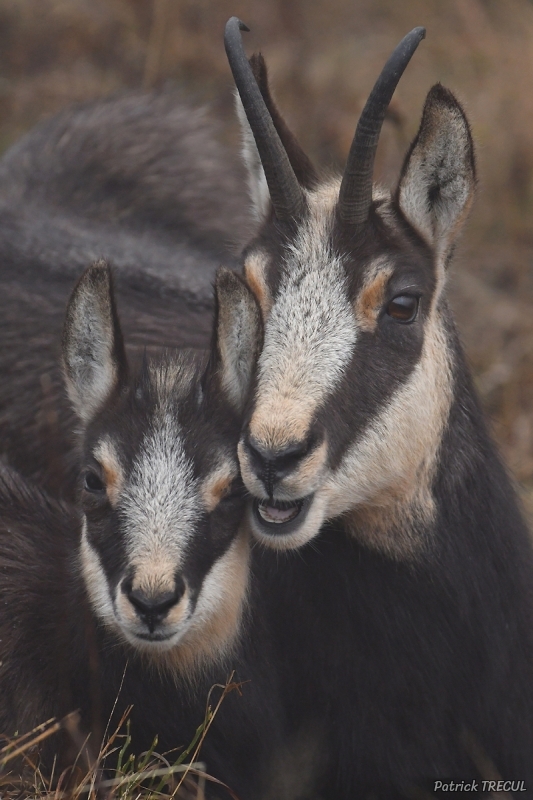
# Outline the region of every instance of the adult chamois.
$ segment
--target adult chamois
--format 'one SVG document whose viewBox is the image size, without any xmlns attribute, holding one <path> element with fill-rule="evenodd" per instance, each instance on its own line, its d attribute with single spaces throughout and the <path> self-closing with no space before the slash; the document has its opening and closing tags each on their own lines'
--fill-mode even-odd
<svg viewBox="0 0 533 800">
<path fill-rule="evenodd" d="M 212 312 L 212 282 L 218 264 L 234 265 L 233 245 L 243 241 L 249 224 L 246 197 L 238 178 L 240 166 L 233 154 L 216 139 L 216 126 L 204 109 L 195 109 L 175 91 L 156 94 L 130 93 L 68 109 L 37 126 L 4 154 L 0 162 L 0 435 L 0 455 L 18 469 L 54 491 L 70 492 L 73 417 L 63 394 L 58 349 L 65 305 L 74 279 L 86 265 L 101 257 L 113 262 L 129 347 L 176 346 L 206 347 L 209 343 Z"/>
<path fill-rule="evenodd" d="M 236 454 L 244 400 L 257 357 L 255 337 L 246 338 L 235 361 L 234 337 L 261 325 L 256 301 L 242 279 L 226 269 L 218 275 L 215 332 L 209 357 L 186 351 L 133 362 L 126 358 L 107 265 L 100 261 L 84 272 L 69 301 L 63 339 L 63 360 L 67 389 L 80 425 L 79 508 L 61 505 L 7 466 L 0 469 L 0 732 L 25 732 L 46 719 L 80 708 L 82 729 L 91 732 L 95 751 L 110 716 L 110 731 L 131 704 L 132 752 L 147 751 L 157 734 L 159 753 L 188 744 L 203 718 L 210 686 L 224 683 L 231 672 L 247 685 L 225 698 L 210 731 L 202 754 L 211 775 L 229 785 L 244 800 L 264 797 L 283 744 L 283 717 L 269 630 L 250 575 L 248 535 L 240 524 L 244 508 Z M 227 797 L 227 791 L 213 785 L 208 797 Z"/>
<path fill-rule="evenodd" d="M 396 48 L 380 75 L 361 114 L 343 177 L 322 180 L 287 128 L 270 95 L 263 57 L 246 58 L 240 37 L 245 25 L 234 17 L 227 23 L 225 44 L 238 91 L 253 209 L 261 228 L 243 252 L 244 274 L 262 309 L 264 337 L 253 394 L 238 450 L 243 481 L 256 500 L 249 518 L 255 535 L 266 545 L 279 551 L 276 567 L 263 555 L 274 585 L 267 598 L 278 611 L 280 652 L 293 652 L 294 679 L 286 702 L 293 719 L 307 718 L 326 742 L 330 758 L 324 779 L 325 798 L 388 797 L 441 780 L 481 779 L 481 759 L 506 780 L 524 780 L 533 792 L 533 559 L 530 539 L 513 488 L 488 433 L 446 299 L 446 279 L 454 246 L 472 202 L 476 180 L 473 142 L 465 114 L 452 93 L 437 83 L 428 93 L 418 133 L 407 153 L 397 187 L 392 193 L 372 186 L 374 156 L 386 109 L 402 73 L 425 32 L 415 28 Z"/>
</svg>

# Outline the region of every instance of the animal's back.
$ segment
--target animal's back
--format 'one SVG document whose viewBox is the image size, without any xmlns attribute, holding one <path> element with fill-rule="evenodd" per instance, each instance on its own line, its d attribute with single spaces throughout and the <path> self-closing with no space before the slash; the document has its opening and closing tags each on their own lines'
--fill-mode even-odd
<svg viewBox="0 0 533 800">
<path fill-rule="evenodd" d="M 120 95 L 66 110 L 37 126 L 6 152 L 0 161 L 0 202 L 2 275 L 31 279 L 39 272 L 45 276 L 76 277 L 84 266 L 100 257 L 112 261 L 119 273 L 124 272 L 128 285 L 154 293 L 181 297 L 212 307 L 211 286 L 215 269 L 222 260 L 228 265 L 235 263 L 234 252 L 250 234 L 251 217 L 243 186 L 240 166 L 233 150 L 222 143 L 222 126 L 203 108 L 194 108 L 177 93 Z"/>
<path fill-rule="evenodd" d="M 55 490 L 68 474 L 70 411 L 63 399 L 57 367 L 63 315 L 72 281 L 90 261 L 103 257 L 113 262 L 128 340 L 144 345 L 205 347 L 209 340 L 214 272 L 220 264 L 234 265 L 234 249 L 247 236 L 250 219 L 234 152 L 219 141 L 217 126 L 204 110 L 191 108 L 178 93 L 167 92 L 159 94 L 128 94 L 66 110 L 33 129 L 6 153 L 0 162 L 0 368 L 4 378 L 0 387 L 0 451 L 11 464 Z"/>
</svg>

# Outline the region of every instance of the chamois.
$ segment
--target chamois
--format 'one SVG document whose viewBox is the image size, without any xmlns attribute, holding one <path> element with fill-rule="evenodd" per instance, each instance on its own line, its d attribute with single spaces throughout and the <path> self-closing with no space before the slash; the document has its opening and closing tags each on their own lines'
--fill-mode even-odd
<svg viewBox="0 0 533 800">
<path fill-rule="evenodd" d="M 86 265 L 101 257 L 113 262 L 119 295 L 125 299 L 123 316 L 130 347 L 175 346 L 208 347 L 212 313 L 212 280 L 220 262 L 229 267 L 236 264 L 233 248 L 245 239 L 250 222 L 245 195 L 240 185 L 238 159 L 215 139 L 216 127 L 204 110 L 192 108 L 176 91 L 156 94 L 130 93 L 66 110 L 33 129 L 0 158 L 0 374 L 0 455 L 20 471 L 56 492 L 60 488 L 68 495 L 68 480 L 72 474 L 72 413 L 64 399 L 57 350 L 65 306 L 73 280 Z"/>
<path fill-rule="evenodd" d="M 286 704 L 293 720 L 308 719 L 321 733 L 330 754 L 322 791 L 327 798 L 392 797 L 414 786 L 431 788 L 434 780 L 481 778 L 472 757 L 472 740 L 505 780 L 523 780 L 533 792 L 533 559 L 530 539 L 510 480 L 487 431 L 446 298 L 446 280 L 455 243 L 472 202 L 476 179 L 473 142 L 465 114 L 452 93 L 437 83 L 428 93 L 418 132 L 406 156 L 397 187 L 392 193 L 372 185 L 374 156 L 386 109 L 401 75 L 425 32 L 419 27 L 405 37 L 388 60 L 362 112 L 342 179 L 322 180 L 286 126 L 271 97 L 263 57 L 245 58 L 240 31 L 248 29 L 234 16 L 226 26 L 225 44 L 237 88 L 253 210 L 262 227 L 243 253 L 244 274 L 261 307 L 265 334 L 252 398 L 238 448 L 242 478 L 255 500 L 249 519 L 256 538 L 278 552 L 275 567 L 262 547 L 257 554 L 271 575 L 272 589 L 264 595 L 277 611 L 279 652 L 292 652 Z"/>
<path fill-rule="evenodd" d="M 223 683 L 234 669 L 236 680 L 248 683 L 225 699 L 209 733 L 202 756 L 211 775 L 229 785 L 244 800 L 262 798 L 276 748 L 281 748 L 282 721 L 268 631 L 255 596 L 255 583 L 250 578 L 248 533 L 240 525 L 244 504 L 236 455 L 243 403 L 257 356 L 252 328 L 259 334 L 260 317 L 255 299 L 240 277 L 224 269 L 217 277 L 216 327 L 209 359 L 186 351 L 133 364 L 126 358 L 107 265 L 99 261 L 82 275 L 69 301 L 63 339 L 63 358 L 67 389 L 81 428 L 79 487 L 79 510 L 58 503 L 6 466 L 0 470 L 0 686 L 0 730 L 4 733 L 25 732 L 46 718 L 80 708 L 83 729 L 92 731 L 95 748 L 113 709 L 112 726 L 130 704 L 133 752 L 147 750 L 157 733 L 159 753 L 188 744 L 203 718 L 210 686 Z M 246 328 L 248 334 L 235 361 L 234 337 Z M 228 797 L 224 789 L 214 786 L 208 796 Z"/>
</svg>

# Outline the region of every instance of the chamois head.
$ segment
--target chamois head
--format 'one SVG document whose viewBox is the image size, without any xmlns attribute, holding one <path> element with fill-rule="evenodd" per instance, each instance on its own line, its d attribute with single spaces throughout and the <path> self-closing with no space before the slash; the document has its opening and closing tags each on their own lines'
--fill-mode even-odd
<svg viewBox="0 0 533 800">
<path fill-rule="evenodd" d="M 392 193 L 372 186 L 373 161 L 386 109 L 405 67 L 425 33 L 417 27 L 401 41 L 385 66 L 361 115 L 342 179 L 321 180 L 281 118 L 269 92 L 265 63 L 260 55 L 248 62 L 242 47 L 240 21 L 233 17 L 226 27 L 226 47 L 240 97 L 238 108 L 243 128 L 245 156 L 259 233 L 244 251 L 244 274 L 260 305 L 264 324 L 264 342 L 258 365 L 254 395 L 238 449 L 243 481 L 257 499 L 251 520 L 255 535 L 275 548 L 298 547 L 316 536 L 323 522 L 343 514 L 345 526 L 368 543 L 395 556 L 403 556 L 420 546 L 417 530 L 426 529 L 434 511 L 431 487 L 439 445 L 451 404 L 453 368 L 444 295 L 446 270 L 458 235 L 471 204 L 476 178 L 471 134 L 463 110 L 452 94 L 438 83 L 427 96 L 419 131 L 407 154 L 398 185 Z"/>
<path fill-rule="evenodd" d="M 261 323 L 255 299 L 243 280 L 228 270 L 220 270 L 216 283 L 216 322 L 209 362 L 189 352 L 166 354 L 156 361 L 146 360 L 135 369 L 127 361 L 114 300 L 110 270 L 103 261 L 86 269 L 70 297 L 63 337 L 63 363 L 68 393 L 82 424 L 80 494 L 84 520 L 80 558 L 88 593 L 97 617 L 138 650 L 165 654 L 175 664 L 201 661 L 227 652 L 237 631 L 248 579 L 248 547 L 246 537 L 239 529 L 244 503 L 235 452 L 242 423 L 243 407 L 256 359 Z"/>
</svg>

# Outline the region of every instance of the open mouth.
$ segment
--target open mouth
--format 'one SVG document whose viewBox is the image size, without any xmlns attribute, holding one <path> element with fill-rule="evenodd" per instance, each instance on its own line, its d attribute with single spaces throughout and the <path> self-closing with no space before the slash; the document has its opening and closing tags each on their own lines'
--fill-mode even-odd
<svg viewBox="0 0 533 800">
<path fill-rule="evenodd" d="M 308 497 L 294 501 L 256 500 L 254 504 L 254 515 L 257 522 L 262 529 L 272 533 L 286 534 L 300 526 L 306 515 L 312 499 L 312 495 Z"/>
</svg>

